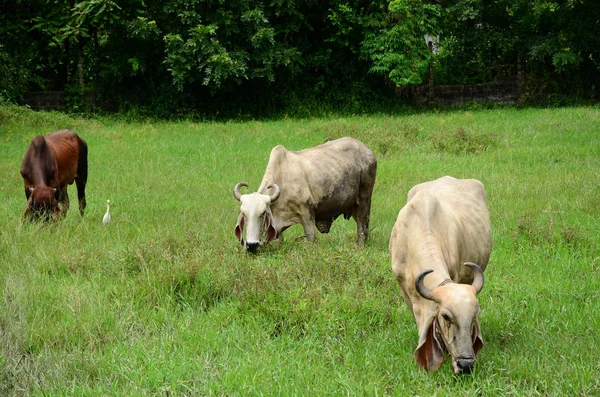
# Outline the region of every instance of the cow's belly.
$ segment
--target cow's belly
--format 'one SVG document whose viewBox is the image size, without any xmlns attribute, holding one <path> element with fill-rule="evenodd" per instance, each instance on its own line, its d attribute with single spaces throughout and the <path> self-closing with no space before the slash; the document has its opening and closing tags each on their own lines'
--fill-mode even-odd
<svg viewBox="0 0 600 397">
<path fill-rule="evenodd" d="M 318 204 L 315 209 L 315 219 L 334 219 L 343 214 L 351 213 L 353 208 L 356 204 L 356 200 L 354 196 L 349 197 L 344 197 L 342 201 L 341 199 L 333 200 L 323 201 Z"/>
<path fill-rule="evenodd" d="M 332 224 L 340 215 L 344 215 L 345 219 L 350 219 L 354 205 L 354 201 L 341 204 L 332 204 L 319 206 L 316 210 L 315 215 L 315 222 L 318 230 L 322 233 L 328 233 Z"/>
</svg>

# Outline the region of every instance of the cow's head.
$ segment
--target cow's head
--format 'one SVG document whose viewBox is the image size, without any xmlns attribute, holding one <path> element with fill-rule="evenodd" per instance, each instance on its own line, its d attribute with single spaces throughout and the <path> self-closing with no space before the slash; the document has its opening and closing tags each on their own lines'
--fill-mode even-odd
<svg viewBox="0 0 600 397">
<path fill-rule="evenodd" d="M 43 220 L 48 220 L 52 218 L 58 218 L 59 211 L 58 204 L 58 189 L 47 186 L 38 186 L 34 188 L 29 188 L 29 197 L 26 206 L 24 217 L 34 220 L 42 219 Z"/>
<path fill-rule="evenodd" d="M 241 202 L 240 213 L 235 229 L 235 235 L 248 252 L 255 252 L 260 246 L 276 238 L 278 233 L 275 227 L 273 216 L 269 205 L 278 199 L 280 194 L 280 189 L 278 185 L 274 184 L 267 186 L 273 189 L 273 194 L 269 195 L 262 194 L 257 192 L 249 194 L 240 194 L 239 188 L 248 185 L 240 182 L 235 185 L 233 193 L 235 198 Z M 246 237 L 244 241 L 243 232 L 244 226 L 246 226 Z M 264 243 L 260 240 L 264 232 L 265 238 Z"/>
<path fill-rule="evenodd" d="M 448 280 L 432 290 L 426 287 L 423 282 L 426 275 L 434 270 L 425 270 L 418 275 L 415 281 L 416 290 L 424 298 L 436 302 L 438 306 L 437 313 L 426 328 L 422 330 L 419 340 L 419 345 L 415 351 L 415 358 L 420 365 L 429 370 L 436 370 L 444 360 L 444 351 L 452 357 L 452 366 L 456 374 L 470 373 L 474 365 L 475 357 L 482 347 L 483 343 L 478 320 L 479 306 L 476 296 L 481 290 L 484 284 L 483 271 L 476 264 L 468 262 L 464 266 L 469 266 L 473 271 L 473 284 L 458 284 Z"/>
</svg>

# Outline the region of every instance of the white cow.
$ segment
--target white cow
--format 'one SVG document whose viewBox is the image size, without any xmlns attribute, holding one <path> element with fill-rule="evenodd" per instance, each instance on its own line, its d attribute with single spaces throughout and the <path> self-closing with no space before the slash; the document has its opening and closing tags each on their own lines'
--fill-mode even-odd
<svg viewBox="0 0 600 397">
<path fill-rule="evenodd" d="M 336 140 L 327 142 L 316 147 L 294 152 L 279 145 L 272 149 L 267 167 L 258 191 L 250 194 L 240 194 L 240 188 L 248 185 L 240 182 L 234 188 L 234 197 L 241 202 L 240 213 L 235 230 L 236 237 L 249 252 L 254 252 L 262 245 L 274 239 L 279 239 L 283 231 L 294 224 L 302 224 L 306 238 L 310 241 L 315 240 L 315 226 L 322 233 L 328 233 L 333 222 L 342 213 L 346 219 L 353 217 L 357 223 L 358 243 L 362 244 L 368 239 L 371 199 L 376 173 L 377 163 L 375 155 L 366 145 L 352 138 L 347 137 Z M 246 237 L 244 241 L 242 232 L 246 225 Z M 264 233 L 264 242 L 260 239 Z"/>
<path fill-rule="evenodd" d="M 484 285 L 484 272 L 491 253 L 491 225 L 484 188 L 481 182 L 473 179 L 461 180 L 446 176 L 436 180 L 416 185 L 409 191 L 407 204 L 401 209 L 391 235 L 389 247 L 393 272 L 400 286 L 405 301 L 411 309 L 418 327 L 419 341 L 414 354 L 418 364 L 429 370 L 436 370 L 444 360 L 444 351 L 451 355 L 454 373 L 468 373 L 472 371 L 476 355 L 483 345 L 478 319 L 479 307 L 476 295 Z"/>
</svg>

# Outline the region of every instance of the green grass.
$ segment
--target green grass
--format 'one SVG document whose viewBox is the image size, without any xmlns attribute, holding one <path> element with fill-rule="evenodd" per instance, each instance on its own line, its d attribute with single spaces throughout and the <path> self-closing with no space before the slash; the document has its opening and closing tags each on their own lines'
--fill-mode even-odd
<svg viewBox="0 0 600 397">
<path fill-rule="evenodd" d="M 125 123 L 114 119 L 85 119 L 4 107 L 0 109 L 0 386 L 0 395 L 499 395 L 600 395 L 600 361 L 598 353 L 600 318 L 600 111 L 597 107 L 460 111 L 417 115 L 357 117 L 236 123 L 150 122 Z M 472 375 L 454 377 L 448 359 L 438 372 L 427 373 L 412 358 L 417 339 L 416 326 L 393 278 L 388 253 L 389 235 L 410 186 L 445 175 L 482 180 L 486 188 L 492 220 L 494 247 L 480 299 L 484 347 Z M 246 181 L 254 191 L 259 185 L 271 148 L 279 143 L 294 151 L 342 136 L 352 136 L 368 144 L 378 155 L 378 174 L 373 198 L 370 239 L 363 249 L 357 248 L 355 222 L 340 219 L 314 245 L 301 239 L 302 227 L 291 227 L 280 247 L 269 246 L 256 256 L 244 253 L 232 232 L 240 209 L 231 192 L 235 182 Z M 55 225 L 22 223 L 25 201 L 19 167 L 28 144 L 35 135 L 71 128 L 89 142 L 90 168 L 85 218 L 78 217 L 75 186 L 70 187 L 71 208 L 67 218 Z M 106 230 L 101 224 L 106 199 L 111 199 L 112 224 Z"/>
</svg>

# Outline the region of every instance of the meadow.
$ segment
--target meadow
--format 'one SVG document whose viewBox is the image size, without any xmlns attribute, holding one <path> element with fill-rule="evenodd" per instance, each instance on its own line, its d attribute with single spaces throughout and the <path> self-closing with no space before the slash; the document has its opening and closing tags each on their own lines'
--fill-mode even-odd
<svg viewBox="0 0 600 397">
<path fill-rule="evenodd" d="M 600 395 L 600 107 L 583 107 L 548 109 L 488 109 L 408 114 L 242 122 L 195 122 L 127 121 L 116 118 L 85 118 L 0 106 L 0 380 L 0 395 L 388 395 L 459 396 Z M 482 309 L 479 317 L 485 344 L 471 375 L 454 376 L 448 358 L 437 372 L 425 372 L 413 359 L 418 331 L 391 272 L 388 248 L 390 231 L 412 185 L 446 175 L 478 179 L 485 184 L 492 223 L 493 248 L 484 288 L 478 297 Z M 339 218 L 327 234 L 317 234 L 317 243 L 305 242 L 299 225 L 286 230 L 284 242 L 252 256 L 243 251 L 233 233 L 240 206 L 231 193 L 236 182 L 245 181 L 253 192 L 259 186 L 271 148 L 278 144 L 297 150 L 349 135 L 372 147 L 379 160 L 373 199 L 369 240 L 363 249 L 356 246 L 356 224 Z M 78 216 L 75 185 L 70 187 L 71 209 L 64 220 L 50 225 L 22 221 L 25 199 L 19 167 L 32 137 L 68 127 L 86 140 L 90 149 L 86 216 Z M 107 198 L 111 200 L 112 223 L 106 228 L 101 224 Z"/>
</svg>

